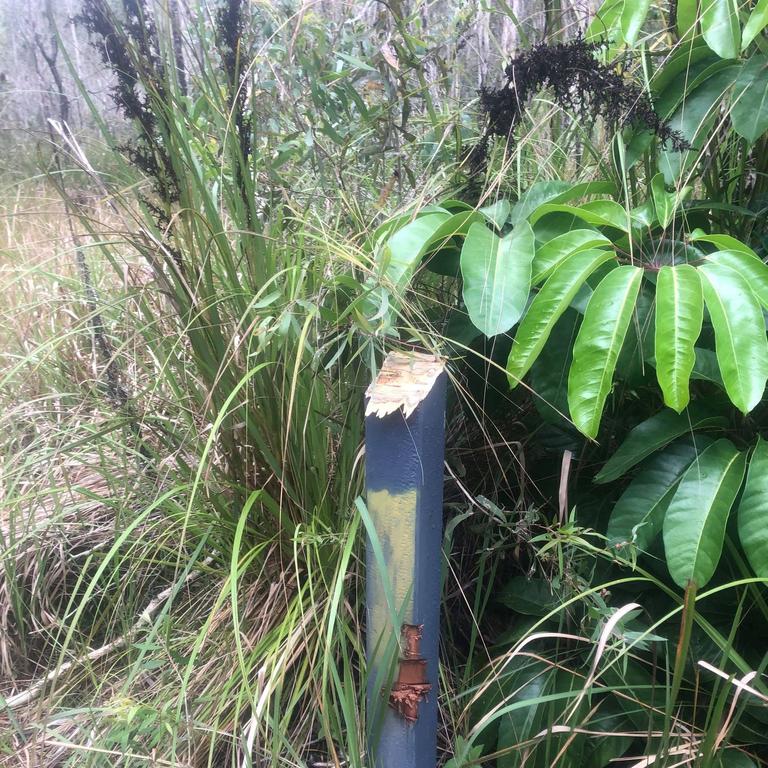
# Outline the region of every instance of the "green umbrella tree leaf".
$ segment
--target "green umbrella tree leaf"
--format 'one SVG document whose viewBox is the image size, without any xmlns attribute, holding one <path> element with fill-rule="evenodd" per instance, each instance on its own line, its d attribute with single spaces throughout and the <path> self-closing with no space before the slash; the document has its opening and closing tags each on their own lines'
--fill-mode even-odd
<svg viewBox="0 0 768 768">
<path fill-rule="evenodd" d="M 689 265 L 663 266 L 658 274 L 656 296 L 655 354 L 657 377 L 663 393 L 665 403 L 680 414 L 689 403 L 689 381 L 695 362 L 695 343 L 700 334 L 703 318 L 703 298 L 700 278 L 696 269 Z"/>
<path fill-rule="evenodd" d="M 523 313 L 530 289 L 531 263 L 534 253 L 534 235 L 528 222 L 522 222 L 509 234 L 501 239 L 484 224 L 473 223 L 466 236 L 461 253 L 461 269 L 463 280 L 463 297 L 472 322 L 487 336 L 493 336 L 507 331 L 517 323 Z"/>
<path fill-rule="evenodd" d="M 699 587 L 706 585 L 713 575 L 721 556 L 727 519 L 732 505 L 741 486 L 747 456 L 736 449 L 730 441 L 721 438 L 701 453 L 685 472 L 667 509 L 663 526 L 664 546 L 669 572 L 676 584 L 685 589 L 691 582 Z"/>
<path fill-rule="evenodd" d="M 573 350 L 573 362 L 569 373 L 568 390 L 569 409 L 574 423 L 586 436 L 594 438 L 597 434 L 605 402 L 611 387 L 616 364 L 631 318 L 643 274 L 640 268 L 632 266 L 621 266 L 610 272 L 599 284 L 590 298 Z"/>
</svg>

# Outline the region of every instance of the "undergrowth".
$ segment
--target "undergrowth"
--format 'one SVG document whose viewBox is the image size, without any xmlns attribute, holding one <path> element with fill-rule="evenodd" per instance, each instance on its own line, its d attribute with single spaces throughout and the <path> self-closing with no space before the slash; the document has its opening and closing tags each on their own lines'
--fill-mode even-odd
<svg viewBox="0 0 768 768">
<path fill-rule="evenodd" d="M 370 766 L 366 749 L 363 525 L 354 502 L 362 493 L 364 392 L 389 349 L 420 349 L 448 356 L 451 381 L 447 434 L 439 754 L 447 766 L 604 765 L 629 754 L 633 766 L 698 764 L 753 765 L 764 709 L 744 692 L 755 680 L 737 649 L 738 632 L 765 609 L 756 579 L 742 573 L 697 598 L 715 604 L 716 619 L 698 616 L 698 657 L 710 665 L 686 668 L 681 707 L 670 696 L 682 599 L 656 567 L 605 548 L 601 522 L 614 497 L 575 510 L 568 497 L 603 460 L 605 446 L 575 441 L 571 428 L 539 417 L 562 406 L 561 386 L 544 375 L 513 396 L 503 366 L 512 337 L 472 334 L 455 275 L 419 268 L 406 288 L 388 285 L 376 263 L 384 237 L 450 194 L 479 209 L 553 179 L 626 181 L 610 137 L 620 128 L 646 128 L 680 152 L 691 147 L 655 110 L 642 85 L 595 59 L 595 48 L 580 39 L 513 58 L 500 89 L 483 88 L 477 100 L 454 100 L 441 46 L 413 14 L 392 3 L 385 21 L 397 68 L 362 19 L 328 30 L 318 9 L 289 10 L 231 0 L 184 10 L 182 31 L 161 2 L 85 0 L 79 19 L 114 78 L 114 103 L 131 126 L 127 143 L 97 111 L 100 137 L 77 137 L 59 125 L 53 174 L 4 189 L 0 476 L 0 766 Z M 107 174 L 88 160 L 95 142 L 109 148 L 114 165 Z M 468 169 L 466 150 L 477 142 L 489 154 L 483 169 Z M 400 301 L 372 314 L 371 301 L 389 289 Z M 77 98 L 89 104 L 88 84 L 79 82 Z M 586 107 L 605 118 L 583 124 Z M 582 450 L 572 471 L 563 457 Z"/>
</svg>

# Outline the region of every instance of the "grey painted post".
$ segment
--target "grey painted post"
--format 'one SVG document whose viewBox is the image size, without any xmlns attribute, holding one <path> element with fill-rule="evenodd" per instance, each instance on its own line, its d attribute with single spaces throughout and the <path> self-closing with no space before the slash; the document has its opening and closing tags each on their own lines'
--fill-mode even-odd
<svg viewBox="0 0 768 768">
<path fill-rule="evenodd" d="M 366 413 L 366 478 L 368 511 L 375 530 L 376 544 L 369 535 L 367 554 L 367 652 L 369 665 L 368 712 L 370 752 L 374 768 L 434 768 L 436 761 L 439 623 L 440 619 L 443 476 L 446 379 L 443 361 L 427 355 L 394 353 L 388 357 L 377 380 L 371 385 Z"/>
</svg>

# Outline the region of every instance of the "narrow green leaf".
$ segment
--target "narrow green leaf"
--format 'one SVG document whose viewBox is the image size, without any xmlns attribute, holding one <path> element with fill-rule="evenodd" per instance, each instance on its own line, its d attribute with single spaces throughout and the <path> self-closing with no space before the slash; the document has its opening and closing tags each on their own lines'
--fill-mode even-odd
<svg viewBox="0 0 768 768">
<path fill-rule="evenodd" d="M 531 264 L 534 253 L 534 235 L 528 222 L 522 222 L 508 235 L 501 239 L 483 224 L 473 223 L 468 232 L 461 253 L 461 269 L 463 280 L 463 297 L 472 322 L 487 336 L 493 336 L 507 331 L 515 325 L 524 311 L 530 288 Z"/>
<path fill-rule="evenodd" d="M 655 175 L 651 181 L 651 191 L 657 218 L 662 227 L 665 228 L 671 223 L 678 208 L 693 189 L 689 186 L 685 186 L 681 189 L 670 193 L 666 191 L 663 173 L 660 173 Z"/>
<path fill-rule="evenodd" d="M 678 0 L 676 7 L 676 25 L 679 37 L 683 39 L 692 32 L 695 28 L 697 16 L 697 0 Z"/>
<path fill-rule="evenodd" d="M 497 683 L 505 691 L 509 691 L 512 695 L 505 695 L 505 701 L 519 703 L 524 705 L 509 712 L 499 721 L 496 748 L 501 754 L 496 764 L 497 768 L 511 768 L 519 763 L 516 759 L 517 745 L 530 739 L 545 726 L 543 722 L 548 710 L 545 695 L 548 690 L 557 690 L 555 672 L 539 662 L 530 663 L 527 659 L 520 667 L 520 673 L 505 674 Z M 463 768 L 470 764 L 464 762 Z"/>
<path fill-rule="evenodd" d="M 698 587 L 703 587 L 712 577 L 720 559 L 728 515 L 742 483 L 747 456 L 737 450 L 729 440 L 720 439 L 702 453 L 688 468 L 682 478 L 666 512 L 663 527 L 665 552 L 670 575 L 678 586 L 685 589 L 691 581 Z"/>
<path fill-rule="evenodd" d="M 336 55 L 343 60 L 355 67 L 366 71 L 378 74 L 378 70 L 368 64 L 362 60 L 351 55 L 341 52 L 336 52 Z"/>
<path fill-rule="evenodd" d="M 646 551 L 662 528 L 664 515 L 682 475 L 701 450 L 710 442 L 707 438 L 699 437 L 696 442 L 688 440 L 673 444 L 647 461 L 616 503 L 610 517 L 606 534 L 609 548 L 631 543 L 642 551 Z"/>
<path fill-rule="evenodd" d="M 575 253 L 566 258 L 555 270 L 533 300 L 518 329 L 508 359 L 507 365 L 510 387 L 514 388 L 528 371 L 546 342 L 555 323 L 567 308 L 586 278 L 602 264 L 615 258 L 612 251 L 588 250 Z"/>
<path fill-rule="evenodd" d="M 746 483 L 738 509 L 738 525 L 739 537 L 746 556 L 756 575 L 764 578 L 768 577 L 768 442 L 760 437 L 751 455 Z"/>
<path fill-rule="evenodd" d="M 758 1 L 751 13 L 749 18 L 742 31 L 742 51 L 746 49 L 749 45 L 765 28 L 768 23 L 768 0 L 758 0 Z"/>
<path fill-rule="evenodd" d="M 643 273 L 640 268 L 632 266 L 621 266 L 611 271 L 600 283 L 591 296 L 573 349 L 573 362 L 569 373 L 568 390 L 568 400 L 571 417 L 576 427 L 587 436 L 593 438 L 597 435 L 604 405 L 611 387 L 616 364 L 631 318 Z"/>
<path fill-rule="evenodd" d="M 671 411 L 664 410 L 641 423 L 632 429 L 625 440 L 594 479 L 598 483 L 606 483 L 617 479 L 643 459 L 681 436 L 698 430 L 725 427 L 727 421 L 721 416 L 714 415 L 699 403 L 693 403 L 684 414 L 677 414 Z"/>
<path fill-rule="evenodd" d="M 687 407 L 689 400 L 689 381 L 695 362 L 695 343 L 701 331 L 703 316 L 703 298 L 700 278 L 696 269 L 692 266 L 683 264 L 672 267 L 665 266 L 658 272 L 656 298 L 655 360 L 658 380 L 663 393 L 665 404 L 679 413 Z"/>
<path fill-rule="evenodd" d="M 557 265 L 573 253 L 611 244 L 608 238 L 596 230 L 584 229 L 578 229 L 569 231 L 557 236 L 540 246 L 535 253 L 532 266 L 532 284 L 535 285 L 549 276 Z"/>
<path fill-rule="evenodd" d="M 650 7 L 650 0 L 625 0 L 621 15 L 621 27 L 624 40 L 630 45 L 634 45 L 645 21 L 647 15 Z"/>
<path fill-rule="evenodd" d="M 735 406 L 744 413 L 749 412 L 760 402 L 768 379 L 768 345 L 763 314 L 747 280 L 733 269 L 720 264 L 707 263 L 699 268 L 706 306 L 709 311 L 715 335 L 716 352 L 726 392 Z"/>
<path fill-rule="evenodd" d="M 758 258 L 736 251 L 718 251 L 705 257 L 708 262 L 723 265 L 737 272 L 745 279 L 755 296 L 764 307 L 768 308 L 768 266 Z"/>
<path fill-rule="evenodd" d="M 736 132 L 752 143 L 762 136 L 768 128 L 768 58 L 764 55 L 753 55 L 744 64 L 735 84 L 731 112 L 731 121 Z"/>
<path fill-rule="evenodd" d="M 702 5 L 701 18 L 702 35 L 708 46 L 719 56 L 724 59 L 734 59 L 738 57 L 741 45 L 741 31 L 738 16 L 738 7 L 735 0 L 701 0 Z"/>
</svg>

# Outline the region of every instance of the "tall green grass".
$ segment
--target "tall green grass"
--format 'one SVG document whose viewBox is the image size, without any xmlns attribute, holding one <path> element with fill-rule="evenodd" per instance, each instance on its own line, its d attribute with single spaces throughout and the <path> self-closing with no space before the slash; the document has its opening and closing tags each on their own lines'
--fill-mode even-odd
<svg viewBox="0 0 768 768">
<path fill-rule="evenodd" d="M 13 311 L 4 318 L 12 346 L 4 364 L 5 428 L 20 434 L 4 442 L 2 543 L 4 654 L 3 749 L 36 765 L 173 764 L 277 765 L 336 754 L 351 764 L 362 765 L 361 691 L 365 691 L 357 586 L 359 539 L 352 501 L 361 491 L 362 395 L 369 377 L 353 319 L 368 259 L 355 246 L 334 241 L 330 223 L 284 199 L 274 204 L 272 186 L 256 184 L 269 155 L 256 113 L 244 118 L 238 107 L 241 61 L 228 73 L 219 68 L 239 39 L 214 41 L 194 69 L 196 100 L 184 95 L 170 68 L 147 55 L 142 37 L 104 4 L 91 4 L 101 30 L 111 30 L 134 73 L 156 135 L 140 124 L 137 142 L 105 180 L 87 164 L 85 150 L 63 130 L 65 162 L 75 156 L 82 180 L 102 198 L 97 211 L 86 206 L 71 173 L 52 179 L 66 203 L 54 225 L 76 231 L 56 248 L 54 271 L 78 257 L 90 267 L 93 284 L 83 288 L 70 268 L 62 279 L 44 262 L 22 266 L 33 244 L 7 256 L 18 283 L 34 284 L 33 306 L 20 308 L 33 331 L 15 335 Z M 168 43 L 160 20 L 141 19 L 161 47 Z M 132 161 L 144 150 L 144 178 Z M 117 144 L 103 123 L 105 142 Z"/>
</svg>

